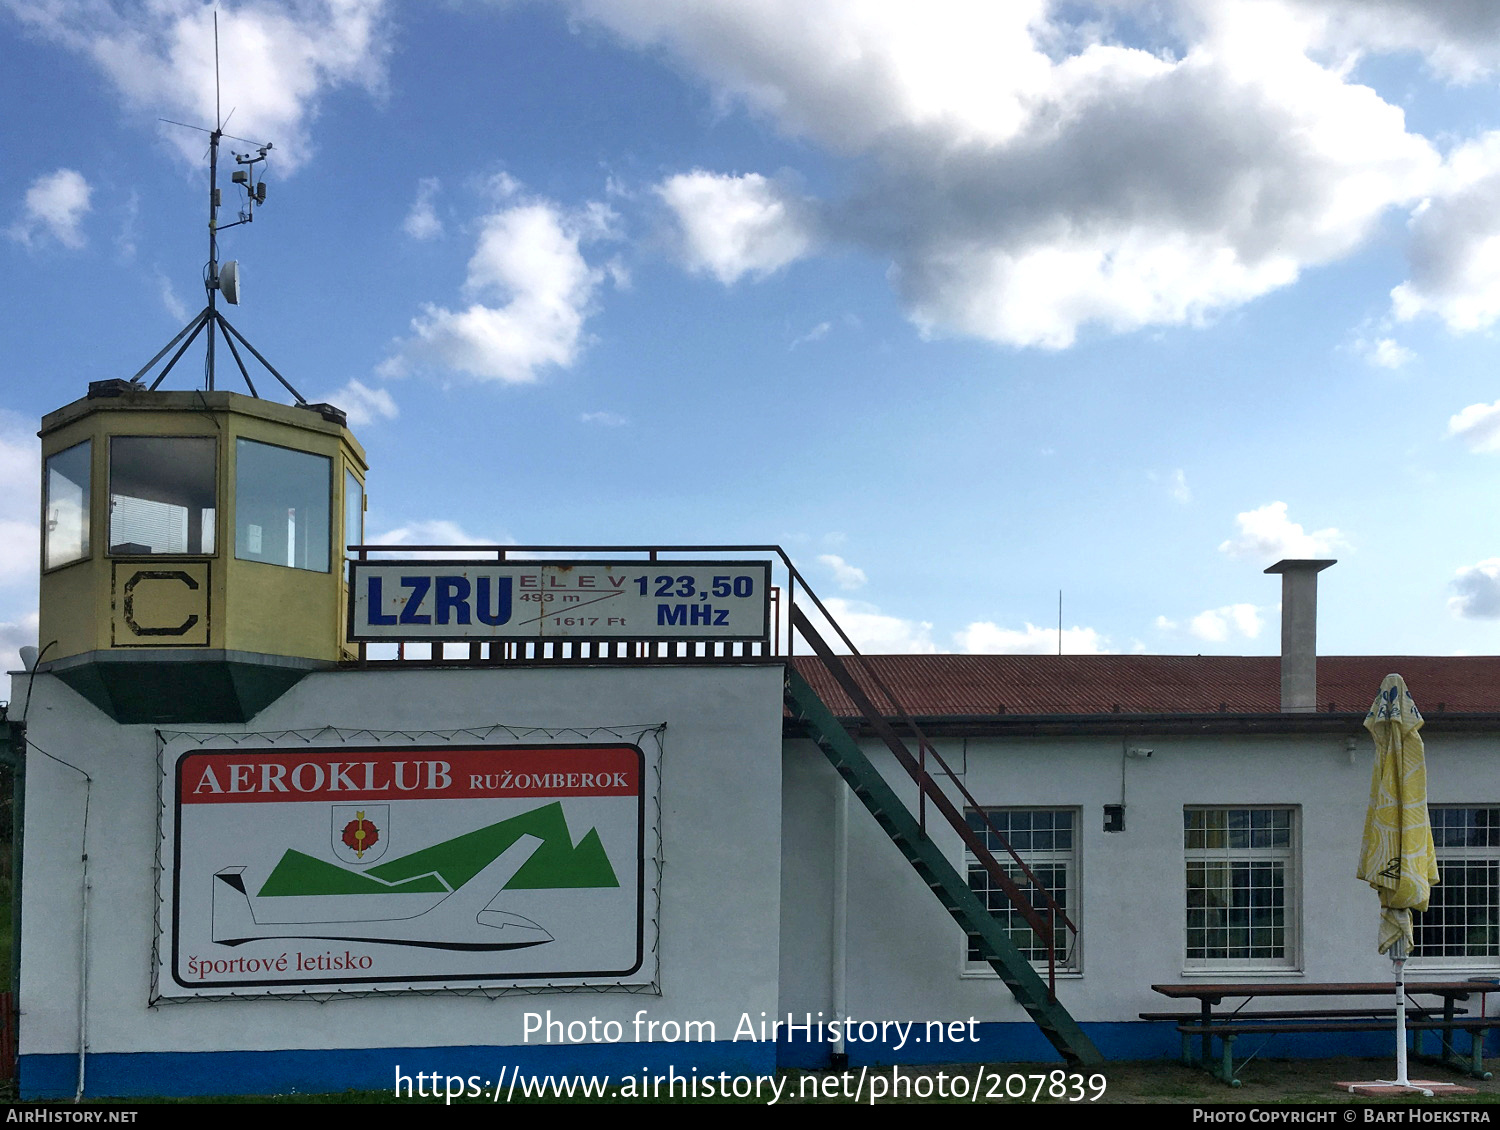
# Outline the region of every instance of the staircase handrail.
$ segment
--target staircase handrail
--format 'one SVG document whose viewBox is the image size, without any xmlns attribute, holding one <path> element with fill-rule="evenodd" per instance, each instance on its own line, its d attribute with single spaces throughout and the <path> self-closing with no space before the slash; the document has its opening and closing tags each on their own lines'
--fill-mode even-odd
<svg viewBox="0 0 1500 1130">
<path fill-rule="evenodd" d="M 792 601 L 790 609 L 792 627 L 801 633 L 863 718 L 890 749 L 900 765 L 949 822 L 990 877 L 1047 947 L 1049 974 L 1055 975 L 1055 945 L 1053 925 L 1042 917 L 934 778 L 920 765 L 887 719 L 886 713 L 879 710 L 800 609 Z M 800 574 L 796 574 L 808 596 L 847 646 L 865 674 L 891 704 L 895 715 L 937 759 L 945 774 L 957 785 L 964 798 L 980 815 L 986 829 L 1016 863 L 1045 904 L 1048 911 L 1076 938 L 1077 929 L 1046 887 L 1027 866 L 947 764 L 895 696 L 864 659 Z"/>
</svg>

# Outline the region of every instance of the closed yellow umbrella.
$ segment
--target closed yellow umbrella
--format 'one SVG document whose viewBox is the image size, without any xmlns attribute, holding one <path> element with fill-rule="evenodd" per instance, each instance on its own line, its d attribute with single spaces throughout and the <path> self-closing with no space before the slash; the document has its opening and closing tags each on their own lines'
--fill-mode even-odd
<svg viewBox="0 0 1500 1130">
<path fill-rule="evenodd" d="M 1405 1016 L 1404 961 L 1413 948 L 1412 910 L 1427 911 L 1432 885 L 1439 881 L 1435 849 L 1427 807 L 1425 749 L 1419 732 L 1424 722 L 1401 676 L 1388 674 L 1364 722 L 1375 743 L 1375 761 L 1364 831 L 1358 875 L 1376 889 L 1382 907 L 1378 939 L 1378 952 L 1390 953 L 1396 969 L 1398 1085 L 1407 1086 Z"/>
<path fill-rule="evenodd" d="M 1428 908 L 1431 886 L 1439 881 L 1436 854 L 1427 808 L 1425 749 L 1419 732 L 1424 722 L 1401 676 L 1392 673 L 1383 680 L 1381 689 L 1363 724 L 1375 742 L 1375 761 L 1358 875 L 1376 889 L 1382 909 L 1378 943 L 1379 952 L 1386 953 L 1400 941 L 1408 954 L 1413 944 L 1411 910 L 1424 911 Z"/>
</svg>

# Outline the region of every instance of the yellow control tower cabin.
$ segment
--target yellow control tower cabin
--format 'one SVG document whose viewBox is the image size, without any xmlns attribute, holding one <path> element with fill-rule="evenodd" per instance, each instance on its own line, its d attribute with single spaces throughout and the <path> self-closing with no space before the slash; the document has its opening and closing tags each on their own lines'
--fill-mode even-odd
<svg viewBox="0 0 1500 1130">
<path fill-rule="evenodd" d="M 46 650 L 39 664 L 120 722 L 244 721 L 307 673 L 355 656 L 345 646 L 343 546 L 361 541 L 365 462 L 363 449 L 330 406 L 287 406 L 223 391 L 152 391 L 130 381 L 104 381 L 91 384 L 88 396 L 43 417 L 43 522 L 39 641 Z"/>
<path fill-rule="evenodd" d="M 238 264 L 217 260 L 218 220 L 217 157 L 221 129 L 211 131 L 210 240 L 206 307 L 132 379 L 93 381 L 86 396 L 43 417 L 42 547 L 38 670 L 50 671 L 118 722 L 230 722 L 247 720 L 309 672 L 355 657 L 346 642 L 344 546 L 362 541 L 366 458 L 337 407 L 308 403 L 217 310 L 217 295 L 239 302 Z M 178 359 L 206 328 L 205 388 L 187 391 L 156 390 Z M 257 175 L 270 145 L 238 158 L 234 181 L 248 196 L 237 223 L 247 223 L 266 192 Z M 290 406 L 260 399 L 235 342 L 239 341 L 297 400 Z M 251 396 L 214 389 L 215 336 L 222 334 Z M 176 351 L 150 387 L 141 379 L 176 345 Z"/>
</svg>

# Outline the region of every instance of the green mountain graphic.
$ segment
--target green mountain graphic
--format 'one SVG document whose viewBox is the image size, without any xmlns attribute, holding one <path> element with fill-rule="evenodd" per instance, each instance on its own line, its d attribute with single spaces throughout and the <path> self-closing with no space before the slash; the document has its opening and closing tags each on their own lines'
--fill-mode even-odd
<svg viewBox="0 0 1500 1130">
<path fill-rule="evenodd" d="M 350 894 L 437 893 L 462 887 L 523 835 L 535 836 L 543 843 L 505 885 L 505 889 L 586 888 L 613 887 L 620 885 L 597 833 L 592 827 L 575 847 L 560 802 L 554 802 L 518 816 L 476 830 L 359 872 L 288 849 L 257 894 L 261 897 Z"/>
</svg>

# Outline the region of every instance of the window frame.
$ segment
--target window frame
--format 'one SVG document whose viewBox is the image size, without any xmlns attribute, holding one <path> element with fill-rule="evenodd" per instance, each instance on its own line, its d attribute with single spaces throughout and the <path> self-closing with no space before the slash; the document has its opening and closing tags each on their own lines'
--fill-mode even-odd
<svg viewBox="0 0 1500 1130">
<path fill-rule="evenodd" d="M 44 457 L 42 471 L 41 573 L 46 574 L 90 559 L 93 554 L 95 534 L 93 530 L 93 501 L 95 485 L 93 438 L 88 437 Z M 80 531 L 81 552 L 64 560 L 51 561 L 53 519 L 51 513 L 53 504 L 52 473 L 53 461 L 76 451 L 84 447 L 84 468 L 88 479 L 81 485 L 82 497 Z"/>
<path fill-rule="evenodd" d="M 355 472 L 352 464 L 347 459 L 342 462 L 343 477 L 342 536 L 338 555 L 342 563 L 343 580 L 347 583 L 351 558 L 347 547 L 352 544 L 364 544 L 365 496 L 364 483 Z M 356 490 L 359 506 L 351 512 L 351 501 L 355 496 Z M 351 518 L 358 529 L 351 532 Z"/>
<path fill-rule="evenodd" d="M 1081 902 L 1082 842 L 1082 810 L 1080 806 L 1057 805 L 985 805 L 981 810 L 993 819 L 995 814 L 1067 814 L 1071 817 L 1070 846 L 1066 849 L 1012 846 L 1019 857 L 1045 882 L 1040 869 L 1060 866 L 1064 869 L 1065 881 L 1060 892 L 1049 886 L 1049 892 L 1079 929 L 1075 937 L 1060 923 L 1053 944 L 1061 943 L 1061 950 L 1056 954 L 1054 968 L 1059 976 L 1080 976 L 1083 971 L 1083 923 Z M 965 845 L 963 851 L 963 864 L 970 889 L 989 905 L 991 894 L 1002 901 L 1008 918 L 1016 916 L 1002 892 L 989 890 L 987 872 Z M 961 942 L 960 957 L 961 976 L 968 978 L 994 978 L 998 976 L 989 963 L 972 955 L 971 939 L 966 935 Z M 991 850 L 998 861 L 1025 886 L 1024 876 L 1016 873 L 1010 854 L 996 844 Z M 1045 952 L 1036 946 L 1039 956 L 1027 956 L 1032 968 L 1044 974 L 1049 968 Z M 1032 933 L 1022 920 L 1019 925 L 1006 925 L 1014 942 L 1016 932 Z M 1008 820 L 1004 823 L 994 821 L 1003 834 L 1008 833 L 1013 841 L 1018 838 Z M 982 828 L 975 830 L 990 847 L 988 834 Z M 975 885 L 976 876 L 984 880 L 982 888 Z M 977 810 L 966 808 L 966 819 Z M 1028 946 L 1018 945 L 1024 955 Z"/>
<path fill-rule="evenodd" d="M 1224 972 L 1290 973 L 1302 970 L 1302 844 L 1301 840 L 1302 810 L 1300 805 L 1268 804 L 1193 804 L 1183 806 L 1183 858 L 1184 934 L 1183 967 L 1185 973 Z M 1244 863 L 1280 862 L 1282 890 L 1281 958 L 1260 955 L 1193 957 L 1192 888 L 1187 884 L 1193 864 L 1229 864 Z M 1225 812 L 1225 832 L 1233 831 L 1228 813 L 1285 813 L 1289 816 L 1286 847 L 1225 844 L 1221 847 L 1188 847 L 1190 813 Z M 1253 815 L 1248 830 L 1255 833 Z M 1253 923 L 1243 929 L 1255 930 Z"/>
<path fill-rule="evenodd" d="M 231 545 L 228 552 L 235 561 L 292 570 L 302 573 L 326 576 L 335 572 L 335 561 L 343 561 L 347 554 L 341 546 L 335 555 L 334 537 L 336 514 L 338 509 L 337 474 L 342 465 L 338 459 L 324 453 L 244 435 L 235 435 L 233 447 L 233 463 L 230 469 L 230 476 L 233 482 L 234 526 Z M 241 556 L 239 539 L 241 525 L 240 504 L 240 466 L 241 444 L 252 444 L 323 461 L 327 466 L 325 505 L 325 545 L 326 563 L 321 569 L 271 560 L 258 556 Z"/>
<path fill-rule="evenodd" d="M 1437 812 L 1487 811 L 1491 814 L 1489 826 L 1496 843 L 1477 845 L 1444 844 L 1440 828 L 1434 820 L 1434 841 L 1441 881 L 1432 887 L 1432 899 L 1445 909 L 1448 893 L 1468 886 L 1446 882 L 1445 864 L 1466 863 L 1491 863 L 1495 872 L 1500 872 L 1500 836 L 1493 831 L 1500 827 L 1500 803 L 1458 803 L 1454 804 L 1429 804 L 1429 816 Z M 1494 953 L 1423 954 L 1422 938 L 1425 916 L 1438 908 L 1430 906 L 1429 911 L 1413 913 L 1417 944 L 1410 960 L 1414 968 L 1437 970 L 1471 969 L 1477 972 L 1491 973 L 1500 967 L 1500 944 Z M 1493 927 L 1500 918 L 1500 874 L 1496 874 L 1495 901 L 1487 905 L 1489 923 L 1480 923 Z M 1463 922 L 1445 924 L 1468 928 L 1467 914 Z M 1480 904 L 1467 902 L 1460 905 L 1465 911 Z M 1437 922 L 1426 923 L 1428 930 L 1441 929 Z"/>
<path fill-rule="evenodd" d="M 221 445 L 217 435 L 162 433 L 120 433 L 107 435 L 104 474 L 104 555 L 106 559 L 123 560 L 187 559 L 212 560 L 220 556 L 224 512 L 222 488 Z M 115 551 L 115 543 L 115 444 L 119 440 L 182 441 L 205 441 L 211 445 L 212 456 L 209 463 L 213 477 L 211 486 L 213 500 L 212 549 L 208 551 L 160 552 L 140 553 Z M 199 545 L 203 542 L 203 527 L 200 526 Z"/>
</svg>

